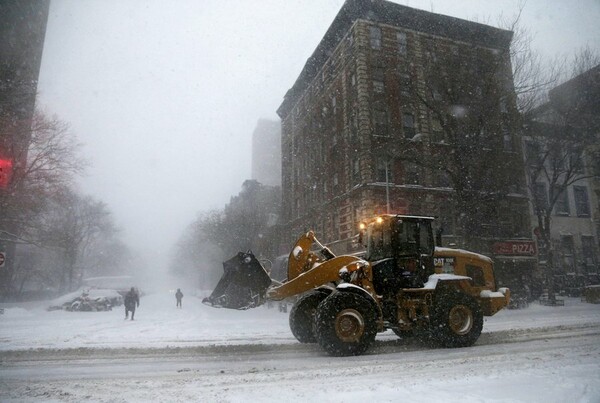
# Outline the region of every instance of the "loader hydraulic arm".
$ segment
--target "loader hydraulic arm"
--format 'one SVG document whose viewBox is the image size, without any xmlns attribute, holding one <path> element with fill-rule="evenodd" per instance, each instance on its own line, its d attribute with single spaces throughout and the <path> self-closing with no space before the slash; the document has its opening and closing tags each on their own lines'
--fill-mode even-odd
<svg viewBox="0 0 600 403">
<path fill-rule="evenodd" d="M 301 274 L 311 270 L 314 265 L 333 258 L 336 256 L 328 248 L 320 243 L 316 237 L 313 231 L 309 231 L 298 239 L 288 258 L 288 281 L 293 280 Z M 322 258 L 321 258 L 315 253 L 311 251 L 313 243 L 319 245 Z"/>
<path fill-rule="evenodd" d="M 362 269 L 367 270 L 370 274 L 370 265 L 365 261 L 357 257 L 344 255 L 330 259 L 319 264 L 307 271 L 286 282 L 279 286 L 269 288 L 266 295 L 267 299 L 280 300 L 297 295 L 315 288 L 332 283 L 340 282 L 340 270 L 345 269 L 350 273 Z M 371 284 L 370 278 L 368 283 Z"/>
</svg>

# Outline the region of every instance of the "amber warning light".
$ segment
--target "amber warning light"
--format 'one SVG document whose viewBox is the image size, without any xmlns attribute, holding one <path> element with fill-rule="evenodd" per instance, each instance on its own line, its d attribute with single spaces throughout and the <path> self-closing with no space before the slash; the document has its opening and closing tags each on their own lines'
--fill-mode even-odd
<svg viewBox="0 0 600 403">
<path fill-rule="evenodd" d="M 13 165 L 12 161 L 8 159 L 0 159 L 0 189 L 6 189 L 8 186 L 12 177 Z"/>
</svg>

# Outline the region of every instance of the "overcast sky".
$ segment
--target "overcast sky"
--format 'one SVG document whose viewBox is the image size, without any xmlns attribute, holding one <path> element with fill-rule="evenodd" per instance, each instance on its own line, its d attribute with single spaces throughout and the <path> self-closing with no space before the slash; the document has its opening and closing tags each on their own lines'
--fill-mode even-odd
<svg viewBox="0 0 600 403">
<path fill-rule="evenodd" d="M 124 241 L 147 257 L 148 263 L 159 268 L 165 265 L 170 248 L 198 212 L 223 207 L 240 190 L 242 182 L 250 176 L 251 134 L 259 118 L 277 119 L 276 110 L 342 5 L 344 0 L 52 0 L 39 83 L 40 107 L 68 122 L 84 146 L 82 152 L 93 164 L 81 182 L 82 191 L 107 202 L 123 232 Z M 522 20 L 536 34 L 535 47 L 546 55 L 567 54 L 586 45 L 600 51 L 600 0 L 528 0 Z M 397 3 L 453 16 L 495 24 L 499 15 L 512 16 L 517 12 L 518 0 L 459 1 L 405 0 Z"/>
</svg>

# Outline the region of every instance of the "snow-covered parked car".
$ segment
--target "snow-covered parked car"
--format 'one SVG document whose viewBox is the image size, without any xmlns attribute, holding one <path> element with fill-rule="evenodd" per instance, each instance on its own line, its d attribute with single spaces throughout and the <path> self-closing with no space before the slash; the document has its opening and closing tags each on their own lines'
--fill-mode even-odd
<svg viewBox="0 0 600 403">
<path fill-rule="evenodd" d="M 118 306 L 123 304 L 123 298 L 120 293 L 115 290 L 109 289 L 94 289 L 82 288 L 74 292 L 62 296 L 52 301 L 47 310 L 87 311 L 105 311 L 112 310 L 112 306 Z"/>
</svg>

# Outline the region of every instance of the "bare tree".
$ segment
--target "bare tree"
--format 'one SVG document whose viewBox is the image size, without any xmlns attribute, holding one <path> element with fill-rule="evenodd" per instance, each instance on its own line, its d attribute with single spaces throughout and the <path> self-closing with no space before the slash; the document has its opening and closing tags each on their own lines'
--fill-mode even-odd
<svg viewBox="0 0 600 403">
<path fill-rule="evenodd" d="M 72 290 L 77 284 L 83 275 L 85 268 L 82 264 L 83 257 L 87 255 L 89 250 L 98 239 L 104 237 L 109 237 L 114 234 L 115 228 L 109 211 L 103 202 L 95 200 L 88 196 L 82 197 L 71 191 L 64 191 L 56 197 L 46 211 L 42 220 L 43 228 L 40 232 L 43 244 L 58 249 L 62 252 L 63 263 L 61 272 L 59 274 L 59 291 Z"/>
<path fill-rule="evenodd" d="M 598 115 L 598 90 L 591 85 L 592 68 L 599 69 L 600 56 L 586 48 L 577 52 L 570 63 L 564 63 L 560 76 L 568 79 L 566 83 L 550 91 L 548 102 L 533 110 L 526 116 L 524 132 L 528 181 L 532 204 L 537 223 L 537 232 L 540 239 L 541 252 L 549 274 L 553 273 L 556 263 L 555 258 L 556 253 L 552 235 L 552 212 L 566 212 L 568 208 L 567 190 L 571 185 L 598 174 L 587 162 L 592 162 L 595 158 L 586 158 L 586 154 L 592 152 L 593 146 L 599 144 L 600 122 Z M 552 276 L 549 275 L 550 296 L 553 296 Z M 597 92 L 588 95 L 588 87 Z M 598 158 L 598 154 L 588 156 Z"/>
<path fill-rule="evenodd" d="M 70 186 L 75 175 L 82 173 L 87 163 L 78 156 L 79 144 L 67 125 L 56 117 L 50 118 L 40 112 L 36 112 L 31 121 L 18 122 L 17 126 L 23 125 L 29 128 L 29 140 L 24 144 L 18 141 L 11 141 L 13 131 L 10 124 L 0 124 L 3 129 L 4 147 L 8 154 L 14 156 L 14 170 L 11 182 L 6 190 L 0 193 L 0 228 L 6 228 L 15 233 L 26 232 L 36 220 L 32 218 L 42 210 L 47 200 L 58 192 Z"/>
<path fill-rule="evenodd" d="M 189 276 L 194 272 L 198 273 L 194 277 L 198 279 L 202 286 L 212 286 L 222 273 L 221 262 L 240 251 L 252 250 L 258 255 L 272 257 L 273 251 L 269 239 L 269 233 L 279 211 L 280 195 L 280 187 L 265 186 L 254 180 L 244 181 L 241 192 L 231 200 L 223 210 L 212 211 L 202 214 L 190 225 L 177 244 L 173 254 L 170 266 L 173 274 Z"/>
<path fill-rule="evenodd" d="M 3 297 L 15 292 L 16 268 L 17 244 L 41 245 L 36 242 L 40 230 L 41 216 L 46 210 L 53 197 L 62 192 L 70 186 L 75 175 L 81 173 L 86 164 L 78 155 L 79 146 L 75 137 L 66 124 L 55 117 L 51 118 L 40 112 L 36 112 L 31 119 L 23 117 L 15 111 L 14 105 L 4 108 L 4 103 L 0 115 L 0 148 L 5 159 L 8 155 L 12 160 L 14 169 L 9 185 L 4 189 L 0 189 L 0 244 L 10 257 L 0 277 L 0 289 Z"/>
<path fill-rule="evenodd" d="M 187 280 L 192 284 L 196 284 L 201 288 L 208 289 L 214 286 L 222 274 L 222 268 L 221 264 L 226 257 L 214 236 L 214 229 L 218 228 L 217 222 L 220 222 L 221 213 L 215 211 L 201 214 L 184 232 L 172 251 L 169 270 L 171 274 L 179 278 Z"/>
</svg>

